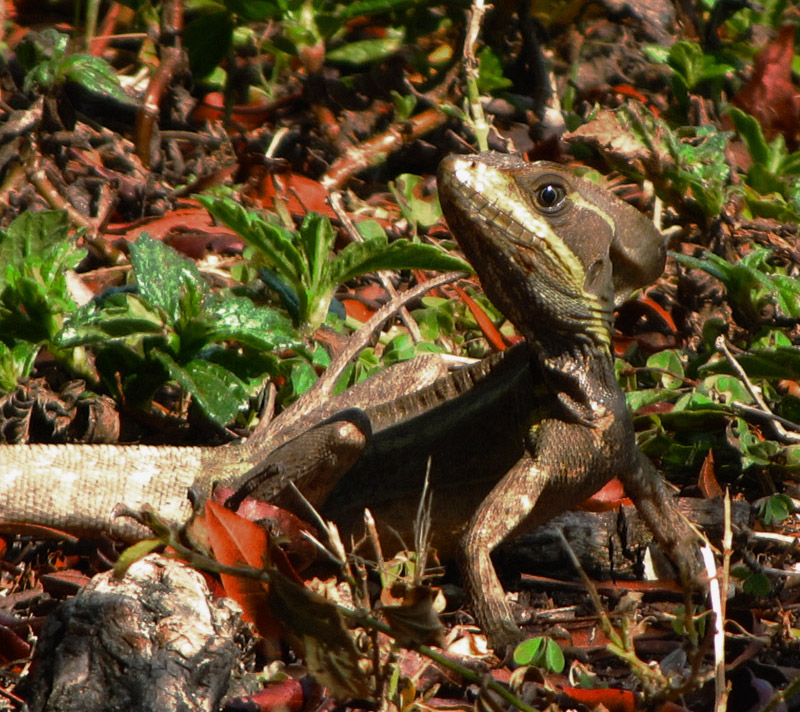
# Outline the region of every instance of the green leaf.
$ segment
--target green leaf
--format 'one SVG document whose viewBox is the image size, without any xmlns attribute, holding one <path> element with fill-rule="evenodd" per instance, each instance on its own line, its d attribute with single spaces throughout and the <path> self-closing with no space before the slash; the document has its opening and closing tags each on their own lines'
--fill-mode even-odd
<svg viewBox="0 0 800 712">
<path fill-rule="evenodd" d="M 677 350 L 665 350 L 650 356 L 647 360 L 647 367 L 654 370 L 653 375 L 660 386 L 666 389 L 672 389 L 677 388 L 683 385 L 684 369 L 680 354 Z"/>
<path fill-rule="evenodd" d="M 763 166 L 768 166 L 770 162 L 770 148 L 765 138 L 761 127 L 758 121 L 754 117 L 735 107 L 731 106 L 728 110 L 728 114 L 732 120 L 737 131 L 743 140 L 755 164 Z"/>
<path fill-rule="evenodd" d="M 410 334 L 404 332 L 399 334 L 390 341 L 385 350 L 383 356 L 384 363 L 388 366 L 403 361 L 407 361 L 414 357 L 417 353 L 414 342 L 411 338 Z"/>
<path fill-rule="evenodd" d="M 298 233 L 300 249 L 307 265 L 303 285 L 312 293 L 317 292 L 321 286 L 327 286 L 327 270 L 331 252 L 334 246 L 336 235 L 328 218 L 315 213 L 309 213 L 305 217 Z"/>
<path fill-rule="evenodd" d="M 374 220 L 364 220 L 357 223 L 356 226 L 357 230 L 366 241 L 379 239 L 378 240 L 388 241 L 386 233 L 380 223 Z"/>
<path fill-rule="evenodd" d="M 266 263 L 279 277 L 296 290 L 301 289 L 303 284 L 307 284 L 309 277 L 307 264 L 301 252 L 295 245 L 295 238 L 290 231 L 282 227 L 269 223 L 265 219 L 228 198 L 215 198 L 207 196 L 197 196 L 199 200 L 212 216 L 237 233 L 245 242 L 256 250 Z"/>
<path fill-rule="evenodd" d="M 20 378 L 28 377 L 32 370 L 39 348 L 37 344 L 25 341 L 19 341 L 11 348 L 0 340 L 0 393 L 9 393 L 15 389 Z"/>
<path fill-rule="evenodd" d="M 735 377 L 723 374 L 719 374 L 704 378 L 702 382 L 698 387 L 701 392 L 709 394 L 714 401 L 721 401 L 728 405 L 733 401 L 737 401 L 746 405 L 753 402 L 752 397 L 742 381 Z"/>
<path fill-rule="evenodd" d="M 635 413 L 644 407 L 655 403 L 659 403 L 673 400 L 679 396 L 679 392 L 672 389 L 647 389 L 643 390 L 631 391 L 626 392 L 626 400 L 628 407 L 631 412 Z"/>
<path fill-rule="evenodd" d="M 402 32 L 399 36 L 362 40 L 348 43 L 326 53 L 326 60 L 335 63 L 341 63 L 359 66 L 379 61 L 397 52 L 401 47 L 403 39 Z"/>
<path fill-rule="evenodd" d="M 208 294 L 208 288 L 193 261 L 180 255 L 173 249 L 143 232 L 130 248 L 130 257 L 139 290 L 143 298 L 164 311 L 171 325 L 176 328 L 200 314 L 203 302 Z"/>
<path fill-rule="evenodd" d="M 58 66 L 58 76 L 64 80 L 80 85 L 92 93 L 107 98 L 111 98 L 126 104 L 132 103 L 132 99 L 124 91 L 116 74 L 110 65 L 102 58 L 84 54 L 76 54 L 66 57 Z"/>
<path fill-rule="evenodd" d="M 697 43 L 681 40 L 672 45 L 668 57 L 668 62 L 688 90 L 693 91 L 700 83 L 723 77 L 733 72 L 735 68 L 726 62 L 718 60 L 713 54 L 706 54 Z"/>
<path fill-rule="evenodd" d="M 563 652 L 555 641 L 546 637 L 538 637 L 521 642 L 515 649 L 513 655 L 514 662 L 518 665 L 538 666 L 543 667 L 548 671 L 558 673 L 563 670 L 565 663 Z"/>
<path fill-rule="evenodd" d="M 160 538 L 142 540 L 126 548 L 120 555 L 115 563 L 114 568 L 115 575 L 122 577 L 126 573 L 130 566 L 164 545 L 164 543 Z"/>
<path fill-rule="evenodd" d="M 545 638 L 541 637 L 536 637 L 524 641 L 517 645 L 513 654 L 513 659 L 516 664 L 522 666 L 535 664 L 540 655 L 540 652 L 544 649 L 545 643 Z"/>
<path fill-rule="evenodd" d="M 416 96 L 412 94 L 405 95 L 401 94 L 395 90 L 390 90 L 394 105 L 394 118 L 396 122 L 403 122 L 408 120 L 412 115 L 416 106 L 418 101 Z"/>
<path fill-rule="evenodd" d="M 331 265 L 331 281 L 338 285 L 362 274 L 379 270 L 402 269 L 424 269 L 444 271 L 473 271 L 470 265 L 459 258 L 447 254 L 432 245 L 413 243 L 403 239 L 388 243 L 376 239 L 368 243 L 351 243 L 340 252 Z"/>
<path fill-rule="evenodd" d="M 479 52 L 478 59 L 479 63 L 478 72 L 478 89 L 480 93 L 490 93 L 495 90 L 502 89 L 512 86 L 513 82 L 504 75 L 501 61 L 490 47 L 486 46 Z"/>
<path fill-rule="evenodd" d="M 394 183 L 389 185 L 398 203 L 405 218 L 414 226 L 418 225 L 424 228 L 434 225 L 441 218 L 442 212 L 437 199 L 432 196 L 428 199 L 417 197 L 417 188 L 423 181 L 422 177 L 411 174 L 401 174 Z"/>
<path fill-rule="evenodd" d="M 283 315 L 272 309 L 255 306 L 249 298 L 225 293 L 213 296 L 205 306 L 203 317 L 208 324 L 207 339 L 209 343 L 217 343 L 228 340 L 233 340 L 261 351 L 272 351 L 293 348 L 301 344 L 302 340 L 290 323 Z"/>
<path fill-rule="evenodd" d="M 299 358 L 293 365 L 288 380 L 294 396 L 298 396 L 306 391 L 316 382 L 317 378 L 316 372 L 308 362 Z"/>
<path fill-rule="evenodd" d="M 791 498 L 784 494 L 779 493 L 771 496 L 762 502 L 759 512 L 759 516 L 766 525 L 783 522 L 794 511 L 794 507 Z"/>
<path fill-rule="evenodd" d="M 656 63 L 666 64 L 669 57 L 669 48 L 661 45 L 648 45 L 641 48 L 643 49 L 644 54 L 651 60 Z"/>
<path fill-rule="evenodd" d="M 138 295 L 127 293 L 118 293 L 107 296 L 99 306 L 97 302 L 91 302 L 75 312 L 55 338 L 56 344 L 65 348 L 96 343 L 101 343 L 111 340 L 129 340 L 129 336 L 139 339 L 145 335 L 162 334 L 165 330 L 164 316 L 162 312 L 141 299 Z"/>
<path fill-rule="evenodd" d="M 751 572 L 745 579 L 743 583 L 743 591 L 747 594 L 752 596 L 761 597 L 769 595 L 771 591 L 770 581 L 765 574 L 758 572 Z"/>
<path fill-rule="evenodd" d="M 232 46 L 235 23 L 233 15 L 223 6 L 205 8 L 194 17 L 185 27 L 183 33 L 183 40 L 188 53 L 192 71 L 196 77 L 201 78 L 210 74 L 222 61 L 229 53 Z"/>
<path fill-rule="evenodd" d="M 70 224 L 66 211 L 27 211 L 18 216 L 9 226 L 6 232 L 0 232 L 0 289 L 5 285 L 9 275 L 9 268 L 13 268 L 19 274 L 35 276 L 37 281 L 52 292 L 54 287 L 61 297 L 67 296 L 64 272 L 77 266 L 87 251 L 75 247 L 74 240 L 70 238 Z"/>
<path fill-rule="evenodd" d="M 174 380 L 188 393 L 192 395 L 194 401 L 207 416 L 218 425 L 223 426 L 232 421 L 246 401 L 247 397 L 246 387 L 236 376 L 221 366 L 198 358 L 180 366 L 171 356 L 161 351 L 153 351 L 154 358 L 162 364 L 169 374 L 170 378 Z"/>
<path fill-rule="evenodd" d="M 0 337 L 10 346 L 17 340 L 43 344 L 51 341 L 60 329 L 65 315 L 76 309 L 66 284 L 66 271 L 77 266 L 86 251 L 77 249 L 69 233 L 69 223 L 65 212 L 59 211 L 25 212 L 13 221 L 5 232 L 0 232 Z M 55 353 L 70 365 L 70 354 Z"/>
<path fill-rule="evenodd" d="M 549 671 L 556 673 L 560 673 L 563 671 L 565 664 L 565 658 L 563 652 L 558 644 L 553 639 L 548 639 L 547 642 L 545 652 L 545 668 Z"/>
</svg>

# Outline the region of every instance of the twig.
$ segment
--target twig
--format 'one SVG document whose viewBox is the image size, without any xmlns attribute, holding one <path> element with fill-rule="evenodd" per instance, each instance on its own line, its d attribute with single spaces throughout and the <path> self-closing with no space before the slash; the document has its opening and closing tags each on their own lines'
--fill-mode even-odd
<svg viewBox="0 0 800 712">
<path fill-rule="evenodd" d="M 715 712 L 724 712 L 727 708 L 727 694 L 725 676 L 725 656 L 724 645 L 725 641 L 724 626 L 724 612 L 716 564 L 711 547 L 704 543 L 701 547 L 701 555 L 709 578 L 709 596 L 711 608 L 714 614 L 713 627 L 713 638 L 715 681 Z"/>
<path fill-rule="evenodd" d="M 479 151 L 488 151 L 488 135 L 490 128 L 485 116 L 480 99 L 480 93 L 478 89 L 478 62 L 475 54 L 475 50 L 482 20 L 486 10 L 483 0 L 474 0 L 468 15 L 468 19 L 463 51 L 465 76 L 467 91 L 469 112 Z"/>
<path fill-rule="evenodd" d="M 153 146 L 154 137 L 153 130 L 160 114 L 161 101 L 174 76 L 186 66 L 186 56 L 181 47 L 180 36 L 183 30 L 183 3 L 176 0 L 166 0 L 162 3 L 160 29 L 160 63 L 151 77 L 140 107 L 136 114 L 135 131 L 135 142 L 136 152 L 145 168 L 150 168 L 153 160 L 157 155 L 158 146 Z"/>
<path fill-rule="evenodd" d="M 275 132 L 265 153 L 265 157 L 269 159 L 273 158 L 280 143 L 290 130 L 288 127 L 281 127 Z"/>
<path fill-rule="evenodd" d="M 402 293 L 382 307 L 349 338 L 343 350 L 336 356 L 323 374 L 305 394 L 288 409 L 282 413 L 263 428 L 259 424 L 247 441 L 256 447 L 297 422 L 332 396 L 336 383 L 346 367 L 369 342 L 385 321 L 392 317 L 400 307 L 421 296 L 430 290 L 461 278 L 465 274 L 451 272 L 436 276 Z"/>
<path fill-rule="evenodd" d="M 727 595 L 730 578 L 730 563 L 733 552 L 732 543 L 732 529 L 730 492 L 726 489 L 723 502 L 724 508 L 724 528 L 722 542 L 722 565 L 721 578 L 716 581 L 718 587 L 721 591 L 720 605 L 721 622 L 715 625 L 723 628 L 723 656 L 724 654 L 724 625 L 726 617 Z M 729 693 L 725 679 L 724 657 L 722 661 L 715 670 L 716 676 L 717 700 L 723 700 L 726 706 Z M 717 645 L 715 633 L 715 650 Z"/>
<path fill-rule="evenodd" d="M 341 193 L 333 190 L 328 197 L 328 202 L 350 238 L 353 242 L 363 242 L 364 240 L 344 208 Z M 411 316 L 407 308 L 403 306 L 398 311 L 398 315 L 403 322 L 415 344 L 422 341 L 422 336 L 418 325 Z M 397 292 L 390 278 L 390 272 L 386 270 L 380 270 L 376 273 L 382 285 L 392 300 L 397 297 Z"/>
<path fill-rule="evenodd" d="M 800 426 L 776 415 L 772 412 L 764 400 L 760 390 L 751 381 L 742 367 L 735 358 L 728 347 L 724 335 L 719 335 L 715 342 L 715 347 L 726 359 L 737 376 L 744 384 L 748 392 L 759 407 L 757 409 L 737 401 L 730 402 L 731 407 L 751 416 L 766 419 L 771 426 L 777 440 L 787 443 L 800 443 L 800 434 L 791 433 L 787 432 L 786 428 L 800 431 Z"/>
<path fill-rule="evenodd" d="M 47 176 L 46 171 L 37 159 L 32 170 L 28 171 L 28 177 L 39 193 L 54 209 L 66 211 L 71 222 L 75 225 L 84 228 L 93 236 L 97 233 L 97 227 L 94 221 L 80 213 L 67 199 L 63 197 Z"/>
<path fill-rule="evenodd" d="M 424 135 L 447 121 L 447 115 L 438 108 L 432 108 L 415 115 L 402 125 L 394 124 L 383 133 L 350 149 L 346 155 L 334 162 L 326 174 L 320 180 L 321 185 L 328 191 L 339 189 L 355 174 L 369 167 L 377 165 L 385 161 L 386 157 L 405 143 Z"/>
<path fill-rule="evenodd" d="M 597 590 L 587 575 L 562 530 L 558 529 L 563 546 L 580 577 L 589 595 L 600 621 L 600 626 L 609 641 L 607 648 L 610 652 L 626 662 L 633 673 L 648 690 L 650 695 L 660 700 L 671 700 L 700 685 L 703 681 L 697 672 L 703 657 L 703 651 L 696 644 L 690 674 L 684 678 L 683 683 L 677 688 L 672 686 L 667 678 L 659 668 L 652 668 L 639 658 L 635 650 L 629 627 L 624 619 L 619 631 L 614 627 L 608 614 L 605 610 Z M 691 599 L 687 592 L 686 616 L 684 621 L 689 639 L 694 640 L 696 636 L 690 607 Z M 709 551 L 711 547 L 703 547 Z"/>
</svg>

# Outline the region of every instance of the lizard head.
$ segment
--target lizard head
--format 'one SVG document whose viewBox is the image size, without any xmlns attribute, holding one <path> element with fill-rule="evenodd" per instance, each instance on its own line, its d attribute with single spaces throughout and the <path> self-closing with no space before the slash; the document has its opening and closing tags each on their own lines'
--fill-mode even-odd
<svg viewBox="0 0 800 712">
<path fill-rule="evenodd" d="M 467 156 L 449 156 L 440 163 L 438 178 L 439 196 L 446 219 L 463 250 L 480 277 L 488 296 L 528 339 L 543 343 L 561 335 L 572 341 L 582 336 L 597 345 L 609 346 L 613 308 L 634 290 L 655 280 L 663 271 L 665 256 L 663 240 L 653 224 L 633 207 L 587 181 L 578 178 L 557 164 L 543 162 L 528 163 L 517 157 L 492 152 Z"/>
</svg>

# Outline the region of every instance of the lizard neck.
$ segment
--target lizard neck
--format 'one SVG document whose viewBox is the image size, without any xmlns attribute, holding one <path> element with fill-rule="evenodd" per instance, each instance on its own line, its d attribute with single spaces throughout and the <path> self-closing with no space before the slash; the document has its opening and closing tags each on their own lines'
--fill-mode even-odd
<svg viewBox="0 0 800 712">
<path fill-rule="evenodd" d="M 574 342 L 556 350 L 551 342 L 540 346 L 539 361 L 545 381 L 554 395 L 565 420 L 579 422 L 595 427 L 602 427 L 610 418 L 617 420 L 629 418 L 624 397 L 616 381 L 612 356 L 608 350 L 587 342 Z"/>
</svg>

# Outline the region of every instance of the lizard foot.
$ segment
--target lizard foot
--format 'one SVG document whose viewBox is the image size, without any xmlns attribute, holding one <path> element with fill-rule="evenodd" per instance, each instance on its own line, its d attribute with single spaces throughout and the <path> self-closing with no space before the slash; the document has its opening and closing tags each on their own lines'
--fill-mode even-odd
<svg viewBox="0 0 800 712">
<path fill-rule="evenodd" d="M 499 659 L 504 660 L 510 657 L 513 654 L 515 647 L 525 639 L 523 632 L 513 623 L 509 620 L 499 620 L 485 626 L 485 631 L 489 645 Z"/>
</svg>

